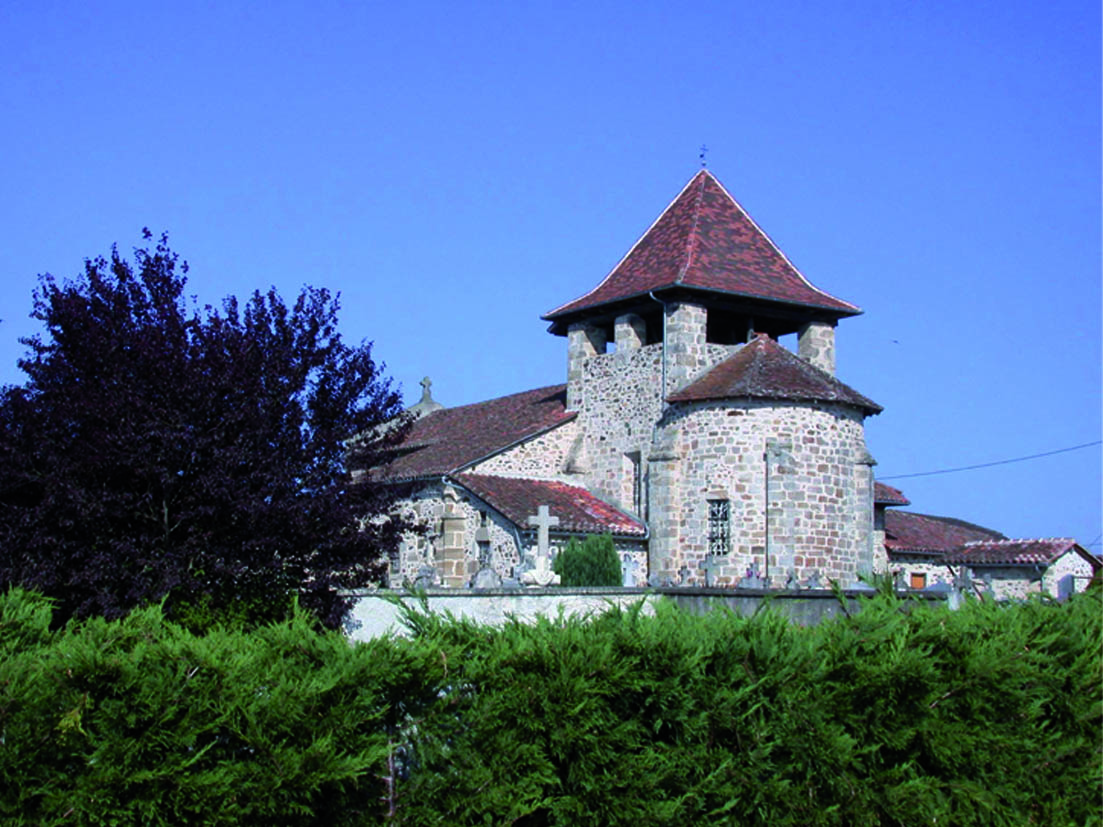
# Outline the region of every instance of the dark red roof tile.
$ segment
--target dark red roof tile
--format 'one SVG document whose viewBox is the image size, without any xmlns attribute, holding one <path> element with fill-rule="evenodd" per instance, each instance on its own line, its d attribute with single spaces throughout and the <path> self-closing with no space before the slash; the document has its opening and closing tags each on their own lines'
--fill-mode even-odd
<svg viewBox="0 0 1103 827">
<path fill-rule="evenodd" d="M 384 476 L 393 479 L 406 479 L 443 474 L 458 470 L 525 439 L 530 438 L 574 418 L 576 414 L 567 412 L 565 408 L 565 385 L 555 385 L 465 406 L 440 409 L 415 420 L 402 444 L 398 447 L 399 455 L 384 471 Z"/>
<path fill-rule="evenodd" d="M 957 519 L 888 509 L 885 513 L 886 548 L 889 553 L 917 553 L 942 555 L 970 541 L 985 540 L 1003 540 L 1005 536 L 996 531 Z"/>
<path fill-rule="evenodd" d="M 907 498 L 900 490 L 878 481 L 875 481 L 875 504 L 889 506 L 903 506 L 910 505 L 910 501 Z"/>
<path fill-rule="evenodd" d="M 1071 538 L 1045 538 L 1043 539 L 1018 539 L 984 540 L 966 543 L 945 556 L 942 561 L 949 564 L 965 564 L 970 566 L 985 565 L 1049 565 L 1071 550 L 1075 550 L 1091 562 L 1094 568 L 1098 568 L 1098 561 Z"/>
<path fill-rule="evenodd" d="M 680 286 L 823 309 L 838 317 L 860 314 L 862 310 L 815 287 L 802 275 L 709 171 L 703 169 L 694 177 L 604 280 L 587 294 L 547 313 L 543 318 L 551 320 L 611 302 L 644 295 L 650 291 Z"/>
<path fill-rule="evenodd" d="M 827 373 L 794 354 L 761 332 L 755 339 L 701 377 L 668 397 L 670 402 L 680 402 L 738 398 L 838 402 L 864 409 L 867 413 L 875 414 L 883 410 L 880 406 Z"/>
<path fill-rule="evenodd" d="M 539 505 L 548 505 L 551 516 L 560 519 L 556 531 L 572 533 L 609 533 L 621 536 L 644 537 L 647 529 L 638 519 L 599 499 L 583 488 L 556 481 L 546 481 L 460 473 L 455 479 L 523 529 L 528 528 L 528 517 L 536 514 Z"/>
</svg>

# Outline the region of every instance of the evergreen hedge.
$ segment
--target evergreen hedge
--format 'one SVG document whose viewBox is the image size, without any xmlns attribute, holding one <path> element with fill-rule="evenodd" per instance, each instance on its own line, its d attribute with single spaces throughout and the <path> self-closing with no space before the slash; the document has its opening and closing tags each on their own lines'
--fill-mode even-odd
<svg viewBox="0 0 1103 827">
<path fill-rule="evenodd" d="M 573 536 L 568 543 L 558 554 L 553 563 L 553 571 L 561 576 L 561 586 L 574 587 L 598 587 L 622 585 L 623 576 L 619 557 L 616 551 L 613 539 L 609 533 L 602 535 L 588 535 L 580 542 Z"/>
<path fill-rule="evenodd" d="M 164 620 L 157 607 L 114 621 L 91 619 L 51 631 L 48 601 L 16 590 L 0 598 L 0 823 L 19 825 L 332 825 L 377 824 L 657 825 L 1100 824 L 1103 602 L 1098 591 L 1060 604 L 1039 600 L 1018 604 L 970 603 L 958 611 L 878 595 L 856 613 L 812 628 L 796 627 L 768 609 L 749 619 L 718 611 L 699 618 L 660 604 L 655 616 L 615 609 L 588 621 L 561 618 L 494 629 L 435 615 L 410 612 L 413 637 L 350 645 L 339 633 L 316 631 L 309 615 L 247 633 L 218 627 L 198 636 Z"/>
</svg>

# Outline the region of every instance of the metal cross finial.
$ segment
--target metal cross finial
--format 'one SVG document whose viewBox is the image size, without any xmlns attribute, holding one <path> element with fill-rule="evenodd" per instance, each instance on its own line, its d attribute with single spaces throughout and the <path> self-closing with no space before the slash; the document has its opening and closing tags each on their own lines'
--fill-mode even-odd
<svg viewBox="0 0 1103 827">
<path fill-rule="evenodd" d="M 706 156 L 708 149 L 706 145 L 702 144 L 700 148 L 699 158 L 700 160 L 702 170 L 703 169 L 707 168 L 707 163 Z"/>
<path fill-rule="evenodd" d="M 432 383 L 428 375 L 419 382 L 423 389 L 422 400 L 426 401 L 431 399 L 431 393 L 430 389 Z"/>
</svg>

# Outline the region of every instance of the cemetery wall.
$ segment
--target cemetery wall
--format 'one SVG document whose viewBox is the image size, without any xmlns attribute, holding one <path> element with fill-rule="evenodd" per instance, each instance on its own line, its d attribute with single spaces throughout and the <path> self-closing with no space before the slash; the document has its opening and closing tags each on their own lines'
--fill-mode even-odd
<svg viewBox="0 0 1103 827">
<path fill-rule="evenodd" d="M 350 639 L 361 641 L 392 634 L 405 635 L 401 608 L 394 602 L 396 597 L 405 605 L 417 608 L 421 603 L 431 611 L 450 614 L 493 626 L 501 626 L 512 617 L 528 623 L 539 617 L 575 616 L 601 613 L 611 606 L 625 608 L 642 601 L 644 614 L 653 614 L 656 602 L 666 600 L 691 613 L 698 614 L 721 608 L 746 616 L 758 611 L 764 602 L 802 625 L 814 625 L 843 611 L 835 593 L 828 590 L 785 592 L 746 589 L 680 588 L 669 589 L 548 587 L 544 588 L 468 590 L 429 589 L 421 596 L 402 590 L 357 591 L 346 629 Z M 859 599 L 870 592 L 849 590 L 844 592 L 848 612 L 860 609 Z M 946 596 L 909 593 L 921 599 L 944 603 Z"/>
</svg>

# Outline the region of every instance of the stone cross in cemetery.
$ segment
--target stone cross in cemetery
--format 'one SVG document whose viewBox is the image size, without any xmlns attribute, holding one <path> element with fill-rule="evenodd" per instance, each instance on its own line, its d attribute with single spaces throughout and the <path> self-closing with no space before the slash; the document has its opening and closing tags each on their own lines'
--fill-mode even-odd
<svg viewBox="0 0 1103 827">
<path fill-rule="evenodd" d="M 713 580 L 714 573 L 719 571 L 722 566 L 721 562 L 712 554 L 708 554 L 700 567 L 704 571 L 705 577 L 705 586 L 710 587 L 714 585 Z"/>
<path fill-rule="evenodd" d="M 622 582 L 623 587 L 632 587 L 636 586 L 636 577 L 639 567 L 639 563 L 630 554 L 626 553 L 622 556 L 621 564 Z"/>
<path fill-rule="evenodd" d="M 548 505 L 539 505 L 536 515 L 529 516 L 528 524 L 537 528 L 537 547 L 535 559 L 535 568 L 525 572 L 522 576 L 522 582 L 528 585 L 545 586 L 559 583 L 559 576 L 550 569 L 550 541 L 549 532 L 552 527 L 558 526 L 560 522 L 558 517 L 551 516 Z"/>
</svg>

